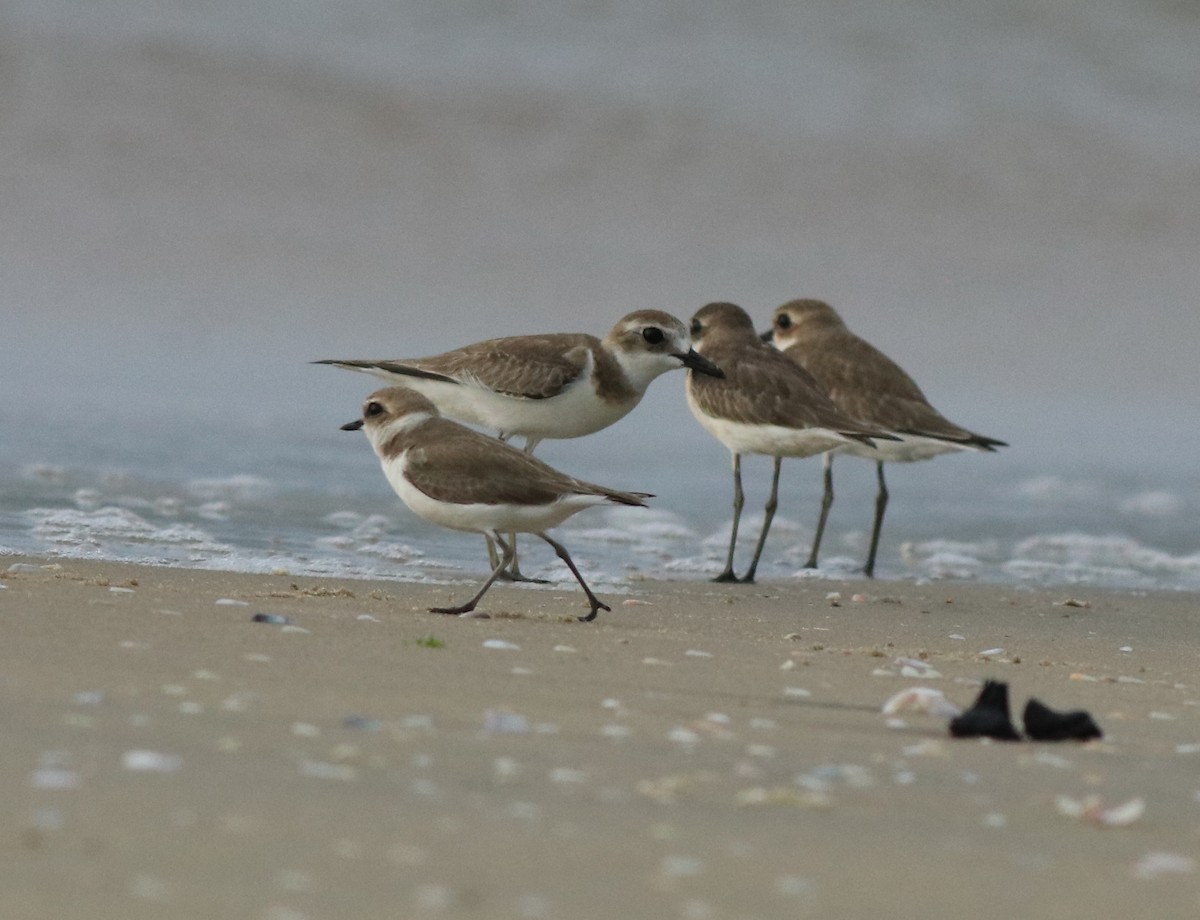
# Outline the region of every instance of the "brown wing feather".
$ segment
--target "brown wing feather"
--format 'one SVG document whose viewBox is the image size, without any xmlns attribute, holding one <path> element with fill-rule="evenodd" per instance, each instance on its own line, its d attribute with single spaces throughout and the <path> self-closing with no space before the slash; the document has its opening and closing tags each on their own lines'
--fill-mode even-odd
<svg viewBox="0 0 1200 920">
<path fill-rule="evenodd" d="M 422 444 L 409 446 L 405 475 L 415 487 L 433 499 L 464 504 L 548 504 L 565 495 L 574 494 L 600 495 L 618 503 L 642 506 L 647 495 L 613 490 L 567 476 L 534 457 L 498 440 L 444 419 L 433 419 L 421 425 L 418 433 Z"/>
<path fill-rule="evenodd" d="M 835 404 L 843 411 L 866 422 L 888 430 L 983 446 L 1003 443 L 976 434 L 951 422 L 932 406 L 914 380 L 894 361 L 866 341 L 848 332 L 835 332 L 790 347 L 785 354 L 802 365 L 827 389 Z"/>
<path fill-rule="evenodd" d="M 706 356 L 725 371 L 725 380 L 691 373 L 689 382 L 698 405 L 712 415 L 750 424 L 772 424 L 795 428 L 819 427 L 846 433 L 871 435 L 873 430 L 838 408 L 819 382 L 804 368 L 773 348 L 763 346 L 731 349 L 717 348 L 704 352 Z"/>
<path fill-rule="evenodd" d="M 438 355 L 411 361 L 390 362 L 450 377 L 463 382 L 473 380 L 483 387 L 505 395 L 534 399 L 554 397 L 579 377 L 587 365 L 589 352 L 599 347 L 599 340 L 589 335 L 564 333 L 503 338 L 484 341 Z"/>
</svg>

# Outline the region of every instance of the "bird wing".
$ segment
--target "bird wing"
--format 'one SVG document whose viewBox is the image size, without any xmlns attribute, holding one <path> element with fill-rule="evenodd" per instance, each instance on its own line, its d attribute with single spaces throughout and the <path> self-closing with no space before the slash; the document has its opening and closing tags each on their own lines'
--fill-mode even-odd
<svg viewBox="0 0 1200 920">
<path fill-rule="evenodd" d="M 972 432 L 953 423 L 934 408 L 914 380 L 897 364 L 869 343 L 850 333 L 828 335 L 824 340 L 791 347 L 786 354 L 810 371 L 827 389 L 835 404 L 844 412 L 867 423 L 895 432 L 926 437 L 990 449 L 1004 443 Z"/>
<path fill-rule="evenodd" d="M 697 404 L 711 415 L 749 424 L 767 424 L 795 428 L 822 428 L 845 433 L 870 435 L 874 431 L 837 407 L 823 386 L 804 368 L 773 348 L 738 349 L 727 356 L 719 352 L 705 354 L 726 372 L 725 380 L 689 373 L 689 381 Z"/>
<path fill-rule="evenodd" d="M 592 351 L 600 346 L 599 340 L 584 334 L 548 334 L 491 339 L 441 354 L 412 361 L 389 362 L 440 375 L 464 384 L 478 386 L 504 395 L 532 399 L 544 399 L 556 396 L 582 375 L 591 364 Z"/>
<path fill-rule="evenodd" d="M 570 494 L 599 495 L 621 504 L 644 505 L 645 494 L 620 492 L 570 477 L 536 458 L 503 442 L 445 419 L 435 419 L 425 423 L 422 429 L 422 443 L 408 449 L 404 476 L 419 490 L 434 499 L 459 504 L 505 504 L 544 505 Z"/>
</svg>

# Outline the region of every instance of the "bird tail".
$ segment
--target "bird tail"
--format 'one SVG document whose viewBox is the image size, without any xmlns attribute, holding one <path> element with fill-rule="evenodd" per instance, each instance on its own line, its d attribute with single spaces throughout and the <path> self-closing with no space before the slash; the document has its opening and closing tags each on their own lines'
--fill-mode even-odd
<svg viewBox="0 0 1200 920">
<path fill-rule="evenodd" d="M 655 498 L 654 494 L 641 492 L 628 492 L 592 485 L 596 494 L 602 495 L 610 501 L 628 506 L 647 507 L 647 499 Z"/>
<path fill-rule="evenodd" d="M 382 373 L 387 375 L 404 376 L 450 383 L 456 383 L 460 382 L 448 376 L 392 360 L 325 359 L 311 362 L 315 364 L 331 365 L 345 369 L 377 374 Z"/>
</svg>

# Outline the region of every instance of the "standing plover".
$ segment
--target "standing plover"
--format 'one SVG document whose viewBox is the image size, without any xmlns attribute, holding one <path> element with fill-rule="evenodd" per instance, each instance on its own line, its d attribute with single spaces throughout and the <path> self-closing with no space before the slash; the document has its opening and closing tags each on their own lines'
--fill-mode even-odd
<svg viewBox="0 0 1200 920">
<path fill-rule="evenodd" d="M 314 362 L 365 372 L 421 392 L 436 404 L 443 415 L 497 431 L 503 441 L 516 435 L 526 438 L 525 450 L 530 453 L 542 439 L 570 439 L 594 433 L 618 421 L 639 403 L 651 381 L 668 371 L 682 367 L 720 378 L 722 370 L 694 350 L 687 328 L 679 319 L 659 310 L 638 310 L 623 317 L 602 340 L 588 334 L 566 333 L 516 336 L 487 340 L 426 358 L 388 360 L 326 360 Z M 514 541 L 513 579 L 523 579 L 517 568 Z"/>
<path fill-rule="evenodd" d="M 864 573 L 873 577 L 881 527 L 889 495 L 884 478 L 884 463 L 926 460 L 943 453 L 961 450 L 990 451 L 1007 443 L 956 426 L 933 408 L 912 378 L 890 358 L 850 331 L 834 309 L 820 300 L 798 299 L 776 309 L 771 329 L 763 336 L 812 374 L 828 391 L 838 409 L 893 434 L 896 439 L 870 445 L 854 441 L 824 454 L 824 492 L 818 525 L 806 567 L 815 569 L 823 532 L 833 498 L 832 475 L 833 453 L 842 452 L 877 462 L 878 489 L 874 521 Z"/>
<path fill-rule="evenodd" d="M 607 502 L 632 506 L 645 506 L 646 493 L 624 492 L 578 480 L 505 443 L 444 418 L 431 400 L 410 388 L 392 387 L 373 393 L 364 404 L 362 417 L 341 427 L 345 430 L 364 429 L 395 492 L 414 513 L 433 523 L 453 529 L 489 535 L 501 548 L 501 559 L 474 597 L 461 606 L 431 608 L 431 612 L 457 614 L 471 612 L 511 560 L 512 546 L 501 533 L 534 533 L 551 546 L 580 584 L 592 609 L 582 620 L 593 621 L 599 609 L 611 609 L 594 595 L 564 547 L 545 532 L 583 509 Z"/>
<path fill-rule="evenodd" d="M 723 379 L 689 373 L 687 390 L 689 406 L 699 422 L 732 452 L 734 481 L 734 517 L 726 565 L 715 581 L 753 581 L 776 507 L 782 457 L 806 457 L 850 443 L 872 444 L 872 438 L 891 437 L 839 411 L 821 386 L 803 368 L 761 341 L 747 313 L 731 303 L 710 303 L 697 312 L 691 323 L 691 334 L 698 350 L 725 371 Z M 764 454 L 774 458 L 772 483 L 763 524 L 749 569 L 740 580 L 733 572 L 733 558 L 744 497 L 741 480 L 741 454 Z"/>
</svg>

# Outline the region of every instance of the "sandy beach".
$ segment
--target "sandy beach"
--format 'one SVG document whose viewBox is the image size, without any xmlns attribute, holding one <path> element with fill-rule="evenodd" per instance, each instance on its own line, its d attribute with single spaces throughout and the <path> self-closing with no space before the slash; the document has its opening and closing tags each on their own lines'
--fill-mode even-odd
<svg viewBox="0 0 1200 920">
<path fill-rule="evenodd" d="M 0 565 L 3 815 L 6 837 L 0 917 L 178 918 L 475 917 L 501 918 L 1048 917 L 1194 916 L 1200 905 L 1195 859 L 1200 841 L 1200 688 L 1196 676 L 1200 607 L 1195 596 L 1023 590 L 979 585 L 811 581 L 740 586 L 662 582 L 638 584 L 592 624 L 578 624 L 579 593 L 498 586 L 487 599 L 488 619 L 455 619 L 424 611 L 472 589 L 237 574 L 9 557 Z M 1056 709 L 1088 709 L 1107 734 L 1088 744 L 953 740 L 943 718 L 912 710 L 885 718 L 880 706 L 903 687 L 930 686 L 965 708 L 985 677 L 1009 682 L 1015 716 L 1032 695 Z M 1103 811 L 1142 798 L 1146 810 L 1124 826 L 1104 826 Z M 1080 802 L 1099 797 L 1083 817 L 1064 814 L 1064 797 Z"/>
</svg>

